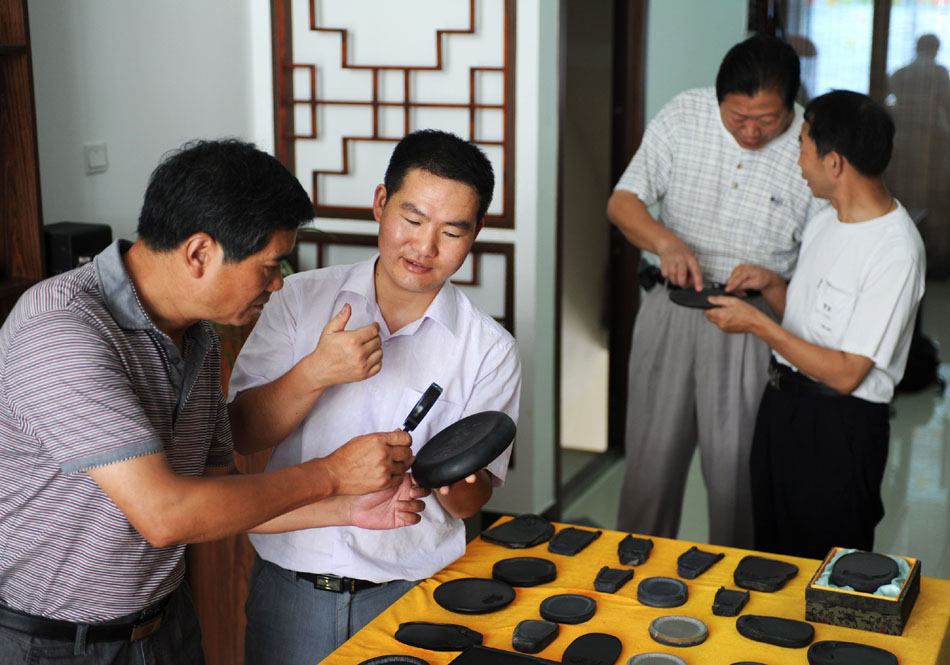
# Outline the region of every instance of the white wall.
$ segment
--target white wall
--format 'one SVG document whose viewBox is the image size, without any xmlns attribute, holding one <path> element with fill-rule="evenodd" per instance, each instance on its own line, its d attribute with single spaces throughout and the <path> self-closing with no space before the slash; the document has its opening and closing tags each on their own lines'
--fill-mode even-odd
<svg viewBox="0 0 950 665">
<path fill-rule="evenodd" d="M 648 31 L 646 65 L 646 119 L 650 119 L 677 93 L 693 87 L 714 86 L 719 64 L 730 47 L 747 36 L 747 0 L 653 0 L 648 6 Z"/>
<path fill-rule="evenodd" d="M 273 144 L 271 124 L 267 117 L 271 105 L 268 3 L 245 0 L 163 0 L 159 2 L 129 2 L 125 0 L 96 0 L 68 1 L 30 0 L 29 6 L 44 222 L 85 221 L 111 224 L 114 236 L 134 239 L 136 222 L 148 176 L 165 152 L 191 139 L 236 136 L 257 142 L 266 149 Z M 84 166 L 83 143 L 105 141 L 110 165 L 105 173 L 86 175 Z M 267 74 L 266 88 L 258 91 L 253 84 L 264 79 L 259 71 L 262 61 Z"/>
<path fill-rule="evenodd" d="M 516 194 L 515 235 L 516 253 L 515 328 L 523 365 L 523 384 L 514 469 L 510 472 L 505 486 L 494 493 L 488 508 L 500 512 L 542 512 L 554 504 L 554 403 L 556 391 L 554 380 L 555 279 L 556 257 L 555 245 L 558 138 L 558 0 L 519 0 L 517 6 L 516 65 Z M 484 229 L 479 239 L 492 240 L 494 229 Z"/>
</svg>

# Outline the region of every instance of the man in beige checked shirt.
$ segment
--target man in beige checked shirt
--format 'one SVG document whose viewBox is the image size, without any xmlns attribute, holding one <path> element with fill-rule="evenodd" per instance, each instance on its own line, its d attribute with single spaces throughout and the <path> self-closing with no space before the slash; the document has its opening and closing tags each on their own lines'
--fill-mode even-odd
<svg viewBox="0 0 950 665">
<path fill-rule="evenodd" d="M 793 48 L 778 39 L 756 35 L 734 46 L 723 58 L 714 88 L 688 90 L 672 99 L 648 125 L 641 144 L 609 199 L 607 215 L 633 245 L 658 256 L 662 279 L 645 294 L 636 322 L 630 360 L 626 445 L 627 466 L 618 518 L 620 530 L 667 537 L 677 536 L 686 478 L 694 447 L 698 441 L 709 502 L 710 544 L 752 547 L 749 452 L 757 407 L 767 380 L 769 347 L 751 335 L 727 335 L 704 319 L 703 311 L 671 303 L 668 290 L 678 288 L 701 290 L 725 282 L 736 265 L 750 263 L 765 266 L 788 280 L 795 266 L 803 227 L 825 205 L 813 197 L 797 166 L 801 110 L 794 102 L 800 83 L 800 64 Z M 768 308 L 760 295 L 752 295 L 748 301 L 766 312 Z M 659 204 L 656 219 L 647 208 Z"/>
</svg>

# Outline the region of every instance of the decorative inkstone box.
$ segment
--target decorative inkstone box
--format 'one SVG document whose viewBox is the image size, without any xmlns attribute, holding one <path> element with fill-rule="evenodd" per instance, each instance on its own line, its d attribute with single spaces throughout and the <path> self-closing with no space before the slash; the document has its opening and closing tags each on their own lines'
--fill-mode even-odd
<svg viewBox="0 0 950 665">
<path fill-rule="evenodd" d="M 901 635 L 920 591 L 921 562 L 916 559 L 834 547 L 828 554 L 805 589 L 806 609 L 805 620 L 882 633 Z"/>
</svg>

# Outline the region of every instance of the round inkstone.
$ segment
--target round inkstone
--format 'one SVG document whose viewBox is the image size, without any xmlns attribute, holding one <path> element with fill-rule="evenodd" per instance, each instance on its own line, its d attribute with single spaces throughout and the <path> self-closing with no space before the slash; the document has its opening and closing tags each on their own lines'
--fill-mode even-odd
<svg viewBox="0 0 950 665">
<path fill-rule="evenodd" d="M 837 641 L 820 641 L 811 645 L 807 653 L 808 663 L 812 665 L 898 665 L 898 660 L 894 654 L 879 648 L 856 643 Z"/>
<path fill-rule="evenodd" d="M 628 660 L 628 665 L 687 665 L 686 661 L 676 655 L 658 652 L 637 654 Z"/>
<path fill-rule="evenodd" d="M 836 586 L 848 586 L 859 592 L 874 593 L 881 585 L 890 584 L 899 574 L 897 562 L 885 555 L 871 552 L 852 552 L 841 557 L 834 563 L 829 581 Z"/>
<path fill-rule="evenodd" d="M 649 626 L 650 636 L 659 643 L 668 646 L 686 647 L 693 646 L 703 643 L 708 638 L 708 629 L 705 623 L 701 620 L 685 616 L 665 616 L 654 619 Z"/>
<path fill-rule="evenodd" d="M 485 578 L 462 578 L 443 583 L 433 591 L 433 598 L 442 607 L 453 612 L 465 614 L 482 614 L 496 611 L 510 604 L 515 599 L 515 593 L 510 584 L 498 580 Z"/>
<path fill-rule="evenodd" d="M 382 655 L 361 662 L 359 665 L 430 665 L 425 661 L 416 657 L 407 655 Z"/>
<path fill-rule="evenodd" d="M 438 432 L 419 450 L 411 468 L 414 480 L 424 488 L 436 488 L 450 485 L 485 467 L 503 452 L 513 440 L 516 432 L 514 421 L 502 411 L 485 411 L 468 416 Z"/>
<path fill-rule="evenodd" d="M 515 557 L 497 561 L 492 567 L 492 577 L 507 583 L 514 587 L 531 587 L 550 582 L 556 579 L 557 573 L 556 565 L 551 560 L 535 557 Z"/>
<path fill-rule="evenodd" d="M 666 608 L 678 607 L 685 604 L 688 598 L 688 588 L 686 584 L 678 579 L 666 577 L 652 577 L 642 580 L 638 586 L 637 597 L 640 603 L 653 607 Z"/>
<path fill-rule="evenodd" d="M 596 601 L 592 598 L 578 594 L 559 594 L 547 598 L 540 603 L 540 613 L 542 618 L 564 624 L 578 624 L 588 621 L 596 611 Z"/>
</svg>

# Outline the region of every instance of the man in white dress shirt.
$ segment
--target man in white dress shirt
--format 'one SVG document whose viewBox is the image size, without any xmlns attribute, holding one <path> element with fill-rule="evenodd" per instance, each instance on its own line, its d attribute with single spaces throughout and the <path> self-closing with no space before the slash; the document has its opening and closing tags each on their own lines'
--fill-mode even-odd
<svg viewBox="0 0 950 665">
<path fill-rule="evenodd" d="M 751 460 L 756 550 L 821 559 L 834 546 L 873 550 L 874 529 L 884 512 L 880 492 L 889 446 L 888 403 L 904 370 L 918 306 L 924 290 L 924 245 L 906 210 L 889 193 L 881 176 L 889 161 L 895 128 L 886 111 L 864 94 L 840 90 L 813 99 L 805 109 L 799 166 L 814 194 L 830 200 L 832 205 L 810 221 L 804 233 L 798 267 L 789 285 L 776 273 L 756 265 L 739 265 L 727 281 L 728 292 L 760 289 L 782 325 L 736 298 L 722 296 L 710 299 L 717 306 L 706 315 L 725 332 L 752 333 L 774 350 L 769 381 L 758 411 Z"/>
<path fill-rule="evenodd" d="M 434 381 L 445 390 L 413 434 L 413 452 L 441 429 L 472 413 L 499 409 L 517 420 L 520 388 L 520 362 L 513 337 L 448 281 L 467 258 L 492 197 L 494 178 L 489 161 L 477 147 L 451 134 L 426 129 L 406 136 L 395 148 L 383 183 L 376 188 L 372 210 L 379 225 L 378 256 L 365 262 L 310 271 L 287 278 L 284 289 L 271 299 L 237 360 L 228 392 L 236 449 L 245 453 L 275 446 L 268 470 L 333 453 L 334 441 L 345 441 L 356 433 L 399 428 L 422 393 Z M 420 580 L 430 576 L 465 552 L 464 518 L 476 514 L 505 476 L 510 449 L 486 468 L 427 497 L 423 521 L 411 529 L 378 532 L 346 527 L 301 530 L 278 537 L 251 535 L 257 554 L 247 603 L 246 664 L 291 665 L 318 662 Z"/>
</svg>

